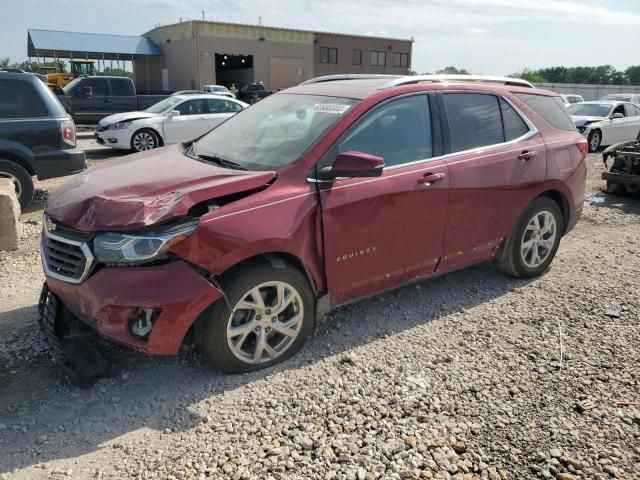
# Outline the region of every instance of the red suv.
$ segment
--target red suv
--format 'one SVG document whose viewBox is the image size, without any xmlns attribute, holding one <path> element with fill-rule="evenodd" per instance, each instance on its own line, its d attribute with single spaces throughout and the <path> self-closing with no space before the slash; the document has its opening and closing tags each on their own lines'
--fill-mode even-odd
<svg viewBox="0 0 640 480">
<path fill-rule="evenodd" d="M 204 356 L 216 367 L 231 372 L 256 370 L 287 359 L 302 347 L 318 319 L 337 306 L 403 285 L 493 259 L 507 272 L 520 278 L 541 275 L 552 261 L 562 236 L 575 225 L 581 212 L 585 192 L 587 142 L 574 127 L 559 95 L 533 88 L 524 81 L 493 77 L 454 79 L 445 77 L 333 76 L 314 79 L 273 95 L 240 113 L 197 140 L 115 160 L 73 178 L 49 197 L 42 236 L 42 257 L 46 278 L 43 305 L 56 306 L 55 319 L 72 314 L 111 340 L 151 354 L 175 355 L 190 328 Z"/>
</svg>

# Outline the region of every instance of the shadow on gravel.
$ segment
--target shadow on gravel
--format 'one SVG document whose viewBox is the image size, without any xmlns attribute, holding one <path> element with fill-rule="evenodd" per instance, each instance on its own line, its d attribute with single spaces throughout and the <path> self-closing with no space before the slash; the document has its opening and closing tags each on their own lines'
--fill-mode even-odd
<svg viewBox="0 0 640 480">
<path fill-rule="evenodd" d="M 593 206 L 616 210 L 622 213 L 640 215 L 640 193 L 633 193 L 622 195 L 616 195 L 603 192 L 602 192 L 587 196 L 586 201 Z"/>
<path fill-rule="evenodd" d="M 80 390 L 70 386 L 42 355 L 35 361 L 19 365 L 12 381 L 0 384 L 0 473 L 57 459 L 69 458 L 99 450 L 122 435 L 146 427 L 161 432 L 168 428 L 175 432 L 188 429 L 201 422 L 201 418 L 188 407 L 205 399 L 215 403 L 217 396 L 250 383 L 268 380 L 270 374 L 296 369 L 319 362 L 328 357 L 438 319 L 452 313 L 490 301 L 528 283 L 505 276 L 489 265 L 482 265 L 402 288 L 337 310 L 321 325 L 300 353 L 282 364 L 263 371 L 240 375 L 228 375 L 209 370 L 200 364 L 198 355 L 187 345 L 179 357 L 148 357 L 111 344 L 105 352 L 114 362 L 119 371 L 118 378 L 101 380 L 90 390 Z M 31 328 L 36 328 L 35 318 L 30 321 Z"/>
</svg>

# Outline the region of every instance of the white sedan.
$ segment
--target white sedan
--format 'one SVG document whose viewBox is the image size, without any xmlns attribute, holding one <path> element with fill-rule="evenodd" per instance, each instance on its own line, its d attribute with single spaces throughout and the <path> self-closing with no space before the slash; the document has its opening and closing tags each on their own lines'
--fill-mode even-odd
<svg viewBox="0 0 640 480">
<path fill-rule="evenodd" d="M 588 140 L 590 152 L 596 152 L 600 147 L 640 139 L 640 107 L 628 102 L 610 101 L 601 100 L 578 103 L 571 105 L 568 110 L 579 132 Z"/>
<path fill-rule="evenodd" d="M 249 105 L 234 99 L 208 94 L 200 95 L 175 95 L 162 100 L 145 110 L 111 115 L 100 120 L 96 128 L 97 143 L 114 148 L 141 151 L 149 150 L 165 145 L 189 141 L 199 137 Z"/>
</svg>

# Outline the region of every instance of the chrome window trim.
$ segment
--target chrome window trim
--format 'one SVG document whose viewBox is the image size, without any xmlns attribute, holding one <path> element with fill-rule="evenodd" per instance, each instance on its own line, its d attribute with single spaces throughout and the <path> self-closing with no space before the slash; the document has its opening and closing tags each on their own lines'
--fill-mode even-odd
<svg viewBox="0 0 640 480">
<path fill-rule="evenodd" d="M 84 255 L 86 260 L 84 269 L 81 275 L 77 280 L 57 273 L 51 270 L 47 263 L 44 248 L 44 239 L 41 240 L 40 249 L 42 265 L 46 275 L 52 278 L 72 284 L 79 284 L 85 281 L 94 263 L 95 259 L 91 251 L 86 242 L 79 241 L 60 236 L 48 231 L 46 228 L 46 223 L 43 221 L 43 235 L 48 238 L 64 243 L 75 246 L 80 248 Z"/>
<path fill-rule="evenodd" d="M 445 160 L 457 156 L 483 152 L 485 150 L 512 145 L 524 141 L 540 133 L 531 120 L 509 99 L 502 95 L 489 92 L 462 90 L 451 90 L 443 93 L 474 93 L 491 95 L 503 100 L 509 104 L 523 120 L 529 129 L 527 133 L 513 140 L 498 143 L 450 153 L 435 157 L 431 157 L 424 159 L 420 159 L 410 162 L 402 164 L 384 167 L 382 172 L 408 167 L 440 160 Z M 357 177 L 338 178 L 330 180 L 319 180 L 311 177 L 307 177 L 306 181 L 310 183 L 322 183 L 333 182 Z M 423 95 L 429 92 L 421 92 L 402 95 L 380 103 L 380 105 L 383 105 L 391 100 L 402 98 L 410 96 Z M 355 123 L 360 119 L 357 119 Z"/>
</svg>

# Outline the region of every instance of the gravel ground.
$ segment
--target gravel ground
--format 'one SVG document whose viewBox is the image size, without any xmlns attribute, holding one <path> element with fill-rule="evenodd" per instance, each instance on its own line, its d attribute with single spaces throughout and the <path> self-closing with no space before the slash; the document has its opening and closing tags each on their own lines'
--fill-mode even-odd
<svg viewBox="0 0 640 480">
<path fill-rule="evenodd" d="M 596 194 L 599 187 L 600 155 L 589 155 L 589 192 L 593 195 L 577 228 L 564 239 L 550 271 L 540 279 L 525 281 L 508 278 L 487 264 L 411 286 L 338 310 L 322 325 L 300 354 L 283 364 L 263 372 L 232 376 L 208 371 L 188 346 L 178 358 L 151 358 L 114 346 L 108 352 L 119 370 L 117 378 L 101 380 L 89 391 L 72 388 L 50 364 L 36 321 L 36 304 L 42 279 L 38 250 L 41 210 L 46 194 L 62 180 L 39 183 L 38 200 L 23 217 L 25 232 L 20 251 L 0 254 L 0 361 L 5 367 L 0 373 L 0 479 L 129 479 L 193 479 L 216 478 L 249 479 L 372 479 L 376 478 L 505 479 L 544 478 L 569 479 L 640 479 L 640 408 L 618 402 L 640 402 L 640 200 Z M 84 139 L 93 165 L 107 160 L 112 153 Z"/>
</svg>

